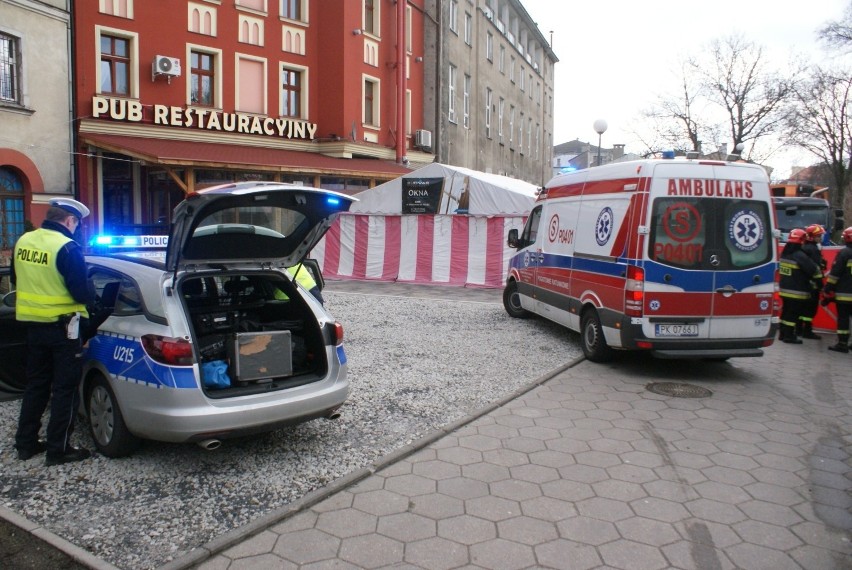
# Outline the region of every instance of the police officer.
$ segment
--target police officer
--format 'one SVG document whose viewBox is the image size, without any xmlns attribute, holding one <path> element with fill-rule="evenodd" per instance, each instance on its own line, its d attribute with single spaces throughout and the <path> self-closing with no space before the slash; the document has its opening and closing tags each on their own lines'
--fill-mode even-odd
<svg viewBox="0 0 852 570">
<path fill-rule="evenodd" d="M 837 308 L 837 343 L 827 348 L 833 351 L 845 353 L 849 352 L 850 317 L 852 317 L 852 227 L 848 227 L 842 233 L 842 239 L 847 246 L 838 252 L 826 281 L 824 293 L 825 298 L 823 302 L 834 300 Z"/>
<path fill-rule="evenodd" d="M 798 228 L 790 231 L 787 242 L 782 252 L 779 264 L 780 282 L 780 292 L 783 302 L 779 340 L 786 343 L 802 344 L 796 334 L 796 326 L 802 316 L 806 312 L 812 293 L 812 281 L 816 279 L 822 279 L 822 272 L 819 267 L 802 249 L 802 245 L 805 241 L 806 234 L 804 230 Z"/>
<path fill-rule="evenodd" d="M 322 304 L 325 303 L 318 285 L 314 279 L 310 271 L 302 264 L 300 263 L 286 269 L 287 274 L 308 291 Z M 289 300 L 289 297 L 279 289 L 276 288 L 274 298 L 278 300 Z"/>
<path fill-rule="evenodd" d="M 797 324 L 797 331 L 804 339 L 820 339 L 821 336 L 813 332 L 813 319 L 817 311 L 823 284 L 822 275 L 818 278 L 814 278 L 811 282 L 812 290 L 804 313 Z M 826 271 L 826 262 L 822 255 L 819 245 L 825 232 L 824 228 L 818 224 L 813 224 L 805 228 L 806 237 L 801 249 L 819 266 L 822 274 Z"/>
<path fill-rule="evenodd" d="M 80 319 L 88 316 L 86 306 L 94 302 L 94 291 L 87 281 L 87 271 L 81 248 L 72 238 L 89 209 L 78 201 L 68 198 L 58 198 L 51 201 L 41 228 L 22 235 L 16 244 L 12 261 L 11 279 L 16 285 L 16 319 L 27 323 L 27 386 L 22 400 L 15 445 L 19 459 L 25 460 L 46 451 L 46 466 L 87 459 L 91 454 L 86 448 L 72 448 L 70 441 L 79 402 L 78 388 L 81 377 L 81 358 Z M 50 402 L 50 415 L 46 431 L 46 442 L 38 439 L 44 412 Z"/>
</svg>

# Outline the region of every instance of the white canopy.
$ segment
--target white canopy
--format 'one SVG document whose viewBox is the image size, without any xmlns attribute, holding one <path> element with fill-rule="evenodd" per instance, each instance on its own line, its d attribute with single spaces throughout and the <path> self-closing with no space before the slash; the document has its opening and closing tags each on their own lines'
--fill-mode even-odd
<svg viewBox="0 0 852 570">
<path fill-rule="evenodd" d="M 532 209 L 538 188 L 534 185 L 518 179 L 437 163 L 432 163 L 393 180 L 356 194 L 359 201 L 352 205 L 350 212 L 361 214 L 387 214 L 420 213 L 446 214 L 463 213 L 475 216 L 510 215 L 526 215 Z M 420 184 L 424 188 L 431 186 L 431 192 L 441 192 L 434 210 L 419 212 L 411 209 L 411 201 L 408 209 L 403 209 L 403 186 L 407 192 Z"/>
</svg>

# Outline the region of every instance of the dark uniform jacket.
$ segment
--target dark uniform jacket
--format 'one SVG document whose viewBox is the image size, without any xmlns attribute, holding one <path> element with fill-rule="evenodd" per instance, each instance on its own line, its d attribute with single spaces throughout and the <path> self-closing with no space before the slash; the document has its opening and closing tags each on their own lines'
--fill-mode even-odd
<svg viewBox="0 0 852 570">
<path fill-rule="evenodd" d="M 825 292 L 834 292 L 836 301 L 841 302 L 852 303 L 852 244 L 848 244 L 845 248 L 839 251 L 836 256 L 826 282 Z"/>
<path fill-rule="evenodd" d="M 804 299 L 810 298 L 813 290 L 812 281 L 822 279 L 822 273 L 818 265 L 800 248 L 790 250 L 785 248 L 779 263 L 780 283 L 780 295 L 787 298 Z"/>
</svg>

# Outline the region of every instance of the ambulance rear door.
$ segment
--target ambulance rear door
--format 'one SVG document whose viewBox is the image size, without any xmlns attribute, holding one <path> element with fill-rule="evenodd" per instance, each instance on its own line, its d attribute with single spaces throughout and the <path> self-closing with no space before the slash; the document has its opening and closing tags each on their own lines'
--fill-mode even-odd
<svg viewBox="0 0 852 570">
<path fill-rule="evenodd" d="M 655 165 L 652 178 L 648 244 L 646 254 L 643 334 L 659 342 L 700 340 L 753 339 L 767 336 L 770 331 L 774 287 L 775 251 L 772 235 L 772 215 L 768 184 L 765 173 L 752 165 L 719 162 L 674 161 Z"/>
</svg>

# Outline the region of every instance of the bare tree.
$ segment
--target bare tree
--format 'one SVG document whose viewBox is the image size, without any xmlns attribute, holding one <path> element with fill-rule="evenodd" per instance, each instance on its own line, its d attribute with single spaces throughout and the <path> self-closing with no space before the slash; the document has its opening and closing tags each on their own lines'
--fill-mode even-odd
<svg viewBox="0 0 852 570">
<path fill-rule="evenodd" d="M 818 37 L 828 46 L 843 51 L 852 51 L 852 0 L 847 7 L 842 17 L 838 20 L 830 21 L 822 28 L 818 30 Z"/>
<path fill-rule="evenodd" d="M 807 79 L 794 89 L 795 104 L 792 112 L 788 115 L 786 125 L 787 139 L 792 143 L 810 152 L 829 168 L 833 179 L 830 195 L 832 205 L 844 209 L 847 220 L 852 218 L 852 204 L 847 198 L 852 189 L 852 115 L 852 70 L 846 69 L 832 72 L 815 66 Z"/>
<path fill-rule="evenodd" d="M 733 148 L 750 143 L 746 158 L 757 161 L 763 158 L 755 147 L 756 143 L 778 132 L 783 123 L 785 106 L 790 100 L 794 83 L 800 71 L 788 71 L 788 76 L 783 76 L 768 67 L 762 48 L 738 35 L 712 41 L 710 45 L 709 62 L 695 64 L 703 78 L 703 87 L 708 98 L 720 106 L 724 113 Z"/>
</svg>

